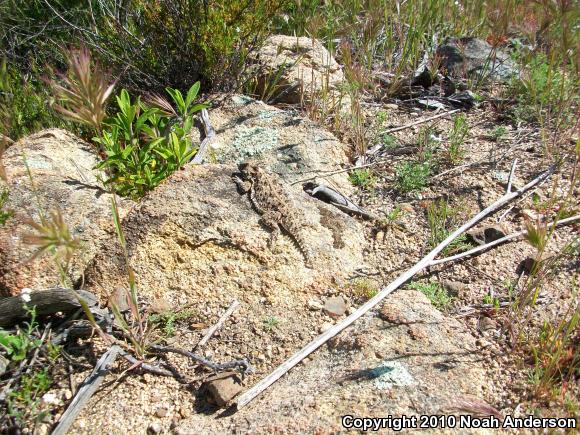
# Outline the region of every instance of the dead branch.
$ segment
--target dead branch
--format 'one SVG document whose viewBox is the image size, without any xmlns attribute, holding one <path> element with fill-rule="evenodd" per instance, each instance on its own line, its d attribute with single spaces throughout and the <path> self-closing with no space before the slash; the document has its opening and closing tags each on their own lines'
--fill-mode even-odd
<svg viewBox="0 0 580 435">
<path fill-rule="evenodd" d="M 25 302 L 21 296 L 14 296 L 0 299 L 0 327 L 6 327 L 16 323 L 20 320 L 27 318 L 29 315 L 26 306 L 32 307 L 36 307 L 36 315 L 42 315 L 52 314 L 58 312 L 69 312 L 82 308 L 78 299 L 77 294 L 81 296 L 87 303 L 89 307 L 96 306 L 97 302 L 97 298 L 89 292 L 80 290 L 76 293 L 74 290 L 61 288 L 49 289 L 30 293 L 31 302 Z"/>
<path fill-rule="evenodd" d="M 519 189 L 513 192 L 507 192 L 492 204 L 477 214 L 457 229 L 412 267 L 399 276 L 395 281 L 384 287 L 372 298 L 347 317 L 317 337 L 279 366 L 267 376 L 239 397 L 236 403 L 237 410 L 241 409 L 305 358 L 333 337 L 352 324 L 367 312 L 378 304 L 387 296 L 410 279 L 417 273 L 428 266 L 443 249 L 459 236 L 484 218 L 493 213 L 503 206 L 524 193 L 552 174 L 555 168 L 552 167 Z"/>
<path fill-rule="evenodd" d="M 528 234 L 526 230 L 524 230 L 502 237 L 492 242 L 479 246 L 467 251 L 445 258 L 434 260 L 428 266 L 432 266 L 454 261 L 485 251 L 500 244 L 523 237 Z M 557 227 L 570 224 L 580 220 L 580 214 L 572 217 L 560 220 L 561 221 L 552 222 L 547 226 L 551 226 L 555 225 Z"/>
<path fill-rule="evenodd" d="M 204 128 L 205 133 L 205 137 L 202 141 L 198 150 L 191 162 L 193 164 L 201 164 L 207 148 L 211 140 L 216 134 L 214 128 L 212 127 L 207 109 L 202 109 L 200 115 L 201 120 Z"/>
<path fill-rule="evenodd" d="M 207 342 L 213 335 L 216 331 L 222 327 L 225 321 L 235 310 L 239 306 L 240 302 L 235 299 L 229 307 L 219 319 L 217 323 L 209 329 L 203 338 L 199 342 L 195 347 L 196 348 L 202 346 L 204 346 Z"/>
<path fill-rule="evenodd" d="M 118 346 L 114 345 L 105 352 L 98 361 L 90 375 L 85 380 L 78 390 L 66 411 L 62 415 L 56 428 L 52 433 L 54 435 L 62 435 L 66 434 L 78 415 L 98 388 L 108 371 L 109 366 L 114 362 L 121 350 Z"/>
<path fill-rule="evenodd" d="M 148 350 L 164 353 L 176 353 L 187 357 L 217 372 L 234 368 L 241 367 L 244 369 L 244 373 L 251 373 L 253 370 L 249 362 L 245 360 L 234 360 L 221 364 L 214 363 L 191 352 L 185 350 L 174 348 L 157 345 L 153 345 Z"/>
</svg>

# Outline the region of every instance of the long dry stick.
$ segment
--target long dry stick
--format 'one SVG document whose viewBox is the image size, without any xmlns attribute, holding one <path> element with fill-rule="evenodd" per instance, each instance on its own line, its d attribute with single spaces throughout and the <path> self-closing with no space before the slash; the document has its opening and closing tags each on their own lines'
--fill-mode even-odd
<svg viewBox="0 0 580 435">
<path fill-rule="evenodd" d="M 493 247 L 511 240 L 513 240 L 526 235 L 528 230 L 524 230 L 502 237 L 494 241 L 457 254 L 452 256 L 434 260 L 428 266 L 432 266 L 453 261 L 470 256 L 489 249 Z M 572 217 L 549 223 L 547 226 L 549 227 L 555 224 L 556 227 L 569 224 L 580 220 L 580 214 Z"/>
<path fill-rule="evenodd" d="M 66 434 L 80 412 L 98 388 L 108 371 L 108 367 L 113 363 L 121 350 L 118 346 L 114 345 L 106 352 L 101 356 L 90 375 L 86 379 L 80 387 L 77 393 L 67 409 L 61 417 L 59 423 L 51 435 L 62 435 Z"/>
<path fill-rule="evenodd" d="M 279 366 L 269 375 L 239 397 L 235 405 L 238 410 L 246 405 L 306 357 L 330 339 L 352 324 L 391 293 L 414 276 L 418 272 L 427 267 L 433 262 L 436 256 L 456 238 L 487 216 L 493 213 L 504 205 L 533 187 L 553 173 L 553 167 L 514 192 L 507 190 L 505 194 L 492 204 L 480 212 L 456 230 L 417 263 L 405 272 L 345 319 L 335 325 L 317 337 Z M 516 164 L 512 165 L 511 175 L 507 185 L 510 187 Z"/>
<path fill-rule="evenodd" d="M 204 346 L 207 342 L 219 328 L 221 328 L 225 321 L 234 311 L 239 305 L 239 301 L 234 300 L 229 307 L 219 319 L 217 323 L 209 329 L 205 335 L 198 343 L 196 347 Z"/>
</svg>

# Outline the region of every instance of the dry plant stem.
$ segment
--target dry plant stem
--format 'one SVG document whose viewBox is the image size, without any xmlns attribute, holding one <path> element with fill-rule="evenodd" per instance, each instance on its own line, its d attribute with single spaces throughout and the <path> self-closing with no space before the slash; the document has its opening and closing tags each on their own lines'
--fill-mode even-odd
<svg viewBox="0 0 580 435">
<path fill-rule="evenodd" d="M 252 368 L 248 361 L 244 360 L 234 360 L 221 364 L 217 364 L 210 361 L 191 352 L 185 350 L 157 345 L 154 345 L 149 348 L 152 351 L 164 353 L 174 353 L 182 355 L 191 359 L 217 372 L 234 368 L 240 367 L 244 368 L 244 372 L 251 372 Z"/>
<path fill-rule="evenodd" d="M 202 346 L 204 346 L 217 330 L 221 328 L 225 322 L 225 321 L 235 310 L 239 306 L 240 302 L 235 299 L 229 307 L 219 319 L 217 323 L 209 329 L 203 338 L 199 342 L 195 347 L 196 348 Z"/>
<path fill-rule="evenodd" d="M 157 375 L 162 376 L 175 377 L 175 374 L 171 372 L 160 367 L 148 364 L 134 357 L 125 351 L 121 351 L 121 355 L 130 363 L 137 367 L 138 367 L 147 372 Z"/>
<path fill-rule="evenodd" d="M 63 435 L 67 433 L 70 427 L 80 412 L 98 388 L 108 371 L 108 367 L 114 362 L 121 350 L 118 346 L 114 345 L 105 352 L 98 361 L 90 375 L 85 380 L 67 409 L 61 417 L 59 423 L 51 435 Z"/>
<path fill-rule="evenodd" d="M 388 134 L 399 131 L 403 130 L 440 118 L 445 116 L 454 114 L 461 111 L 463 109 L 456 109 L 449 111 L 445 112 L 426 118 L 417 121 L 401 126 L 390 129 L 384 131 L 383 134 Z M 368 156 L 374 154 L 383 148 L 382 147 L 375 150 L 371 153 L 367 153 Z"/>
<path fill-rule="evenodd" d="M 31 359 L 25 372 L 27 374 L 29 374 L 34 365 L 35 364 L 38 357 L 39 353 L 49 334 L 51 330 L 52 322 L 48 322 L 45 328 L 41 337 L 40 342 L 35 350 L 32 358 Z"/>
<path fill-rule="evenodd" d="M 527 230 L 522 230 L 522 231 L 508 235 L 487 244 L 479 246 L 468 251 L 464 252 L 448 257 L 432 261 L 428 266 L 432 266 L 453 261 L 482 252 L 500 244 L 519 238 L 527 234 Z M 580 215 L 576 215 L 556 222 L 551 222 L 546 226 L 550 227 L 554 225 L 557 227 L 573 223 L 580 220 Z"/>
<path fill-rule="evenodd" d="M 207 109 L 202 109 L 200 115 L 201 120 L 205 131 L 205 137 L 202 141 L 198 150 L 191 162 L 193 164 L 201 164 L 205 153 L 209 144 L 211 140 L 216 134 L 214 128 L 212 127 Z"/>
<path fill-rule="evenodd" d="M 438 245 L 426 256 L 388 285 L 384 287 L 372 298 L 346 318 L 325 332 L 321 334 L 278 367 L 269 375 L 239 397 L 236 403 L 237 410 L 241 409 L 306 357 L 330 339 L 352 324 L 380 302 L 387 296 L 410 279 L 417 273 L 428 266 L 443 249 L 459 236 L 484 218 L 493 213 L 504 205 L 522 194 L 553 173 L 555 168 L 551 168 L 521 188 L 513 192 L 508 192 L 457 229 Z"/>
</svg>

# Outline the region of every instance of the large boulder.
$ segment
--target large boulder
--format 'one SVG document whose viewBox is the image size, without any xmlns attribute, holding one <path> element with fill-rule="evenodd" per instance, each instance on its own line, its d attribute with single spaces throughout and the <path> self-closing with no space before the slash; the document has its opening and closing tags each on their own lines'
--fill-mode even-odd
<svg viewBox="0 0 580 435">
<path fill-rule="evenodd" d="M 204 162 L 211 163 L 237 164 L 249 160 L 258 162 L 270 171 L 278 174 L 285 180 L 291 183 L 307 177 L 343 168 L 348 162 L 347 156 L 349 149 L 332 134 L 322 128 L 317 124 L 290 111 L 285 111 L 246 96 L 235 95 L 226 97 L 219 106 L 209 112 L 211 122 L 216 131 L 216 135 L 210 143 L 209 150 L 205 155 Z M 327 177 L 327 181 L 333 183 L 347 193 L 353 188 L 344 173 L 338 175 Z"/>
<path fill-rule="evenodd" d="M 515 66 L 505 51 L 500 48 L 495 48 L 485 41 L 474 37 L 464 37 L 462 38 L 448 38 L 437 48 L 436 55 L 442 69 L 448 74 L 453 77 L 464 78 L 472 76 L 476 76 L 491 77 L 501 79 L 507 79 L 514 75 L 516 71 Z"/>
<path fill-rule="evenodd" d="M 173 308 L 191 303 L 217 307 L 224 301 L 236 298 L 257 310 L 260 299 L 267 298 L 271 303 L 296 304 L 293 293 L 324 289 L 335 284 L 340 277 L 345 278 L 363 263 L 364 240 L 359 222 L 334 208 L 309 197 L 299 185 L 291 186 L 279 179 L 288 194 L 294 209 L 310 226 L 303 228 L 306 241 L 314 255 L 313 268 L 308 268 L 300 251 L 289 235 L 281 235 L 272 247 L 268 246 L 270 231 L 260 224 L 260 216 L 252 207 L 247 195 L 241 195 L 231 176 L 238 170 L 234 165 L 209 165 L 191 166 L 172 175 L 131 210 L 122 225 L 127 243 L 130 266 L 135 272 L 140 294 L 149 301 L 162 299 Z M 87 289 L 103 294 L 102 288 L 109 292 L 126 286 L 128 269 L 114 235 L 103 251 L 97 255 L 85 273 Z"/>
<path fill-rule="evenodd" d="M 51 221 L 51 214 L 59 212 L 71 234 L 80 241 L 80 247 L 74 254 L 68 277 L 73 283 L 80 279 L 86 265 L 113 231 L 113 223 L 111 209 L 111 196 L 101 188 L 93 170 L 99 159 L 91 145 L 63 130 L 50 129 L 25 137 L 10 147 L 3 155 L 7 178 L 7 184 L 0 180 L 0 188 L 8 189 L 9 195 L 6 207 L 15 213 L 0 229 L 0 295 L 16 294 L 24 287 L 35 289 L 53 286 L 59 283 L 60 275 L 49 251 L 32 259 L 38 248 L 27 241 L 27 236 L 37 232 L 28 222 L 41 223 L 41 214 Z M 127 200 L 119 200 L 120 215 L 125 214 L 133 203 Z"/>
<path fill-rule="evenodd" d="M 268 38 L 258 53 L 256 61 L 261 65 L 256 94 L 268 96 L 271 101 L 294 104 L 309 102 L 322 96 L 328 98 L 332 105 L 338 105 L 341 96 L 340 87 L 345 79 L 340 66 L 320 41 L 306 37 L 296 37 L 284 35 L 275 35 Z"/>
</svg>

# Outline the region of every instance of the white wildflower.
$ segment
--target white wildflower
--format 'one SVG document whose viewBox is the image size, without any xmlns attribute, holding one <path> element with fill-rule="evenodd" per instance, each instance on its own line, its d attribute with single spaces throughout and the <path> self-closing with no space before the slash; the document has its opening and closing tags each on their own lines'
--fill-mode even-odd
<svg viewBox="0 0 580 435">
<path fill-rule="evenodd" d="M 46 404 L 50 404 L 54 405 L 59 403 L 59 401 L 55 393 L 49 392 L 47 393 L 45 393 L 42 397 L 42 402 Z"/>
<path fill-rule="evenodd" d="M 21 291 L 21 297 L 25 303 L 32 301 L 31 300 L 30 292 L 31 294 L 32 290 L 29 288 L 23 288 Z"/>
</svg>

